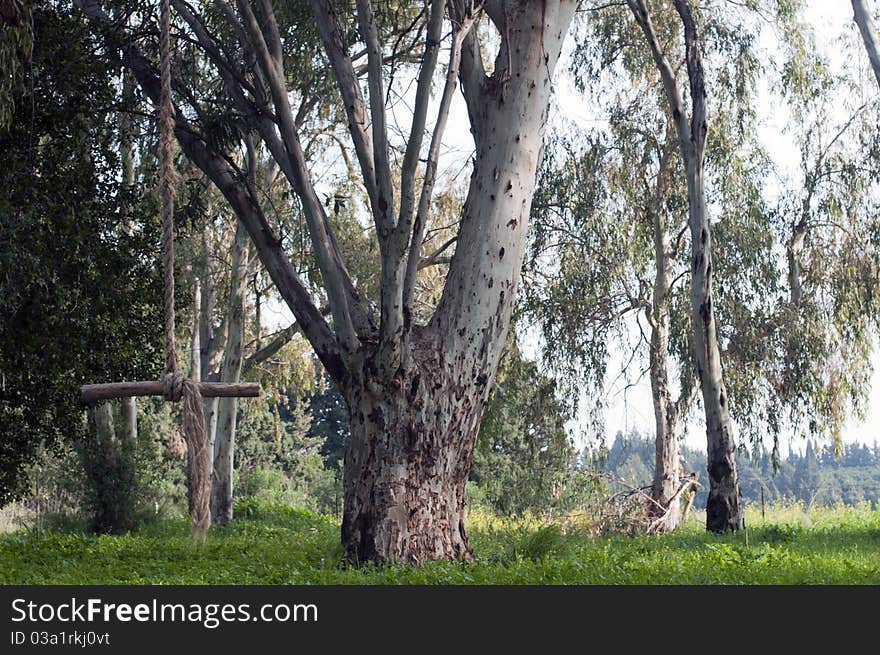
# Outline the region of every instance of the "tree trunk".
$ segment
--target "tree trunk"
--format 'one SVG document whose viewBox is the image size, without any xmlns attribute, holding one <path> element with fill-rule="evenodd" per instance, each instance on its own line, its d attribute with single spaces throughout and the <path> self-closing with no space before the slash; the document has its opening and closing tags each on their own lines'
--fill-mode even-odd
<svg viewBox="0 0 880 655">
<path fill-rule="evenodd" d="M 693 262 L 691 296 L 691 318 L 694 331 L 694 349 L 705 412 L 707 439 L 707 464 L 710 486 L 706 512 L 706 526 L 709 531 L 718 532 L 741 529 L 743 524 L 740 489 L 726 390 L 724 385 L 712 298 L 712 274 L 710 229 L 706 210 L 701 167 L 687 175 L 691 209 L 691 230 Z"/>
<path fill-rule="evenodd" d="M 134 487 L 135 477 L 133 442 L 128 439 L 130 424 L 122 429 L 122 439 L 117 439 L 112 402 L 108 401 L 89 407 L 87 411 L 90 430 L 95 438 L 81 447 L 81 454 L 90 482 L 90 501 L 92 513 L 92 529 L 99 533 L 121 533 L 134 528 L 135 491 Z"/>
<path fill-rule="evenodd" d="M 190 368 L 190 378 L 197 383 L 201 381 L 201 342 L 200 338 L 201 314 L 201 276 L 196 270 L 195 260 L 193 263 L 194 284 L 193 293 L 193 315 L 191 331 Z M 195 498 L 192 474 L 194 470 L 193 454 L 191 449 L 187 448 L 186 458 L 187 462 L 186 472 L 187 480 L 187 493 L 189 516 L 193 515 L 195 508 L 194 502 Z M 214 400 L 203 400 L 203 411 L 206 417 L 206 425 L 208 444 L 210 449 L 212 441 L 211 424 L 208 420 L 209 416 L 207 409 Z"/>
<path fill-rule="evenodd" d="M 343 390 L 349 409 L 351 437 L 345 458 L 342 537 L 347 559 L 352 562 L 383 561 L 418 563 L 434 559 L 472 559 L 465 523 L 465 491 L 484 401 L 482 389 L 473 385 L 461 386 L 462 371 L 449 371 L 441 375 L 443 364 L 439 338 L 426 334 L 412 339 L 412 365 L 407 376 L 399 381 L 400 389 L 384 389 L 367 380 Z"/>
<path fill-rule="evenodd" d="M 854 12 L 854 19 L 859 29 L 871 63 L 872 68 L 879 85 L 880 83 L 880 43 L 874 22 L 865 0 L 852 0 L 852 4 Z"/>
<path fill-rule="evenodd" d="M 212 523 L 223 524 L 230 522 L 233 516 L 233 483 L 234 447 L 237 413 L 237 397 L 217 399 L 216 434 L 213 447 L 214 461 L 212 481 L 211 506 Z M 242 359 L 242 346 L 244 322 L 245 279 L 248 263 L 248 234 L 240 221 L 236 221 L 235 243 L 233 253 L 227 325 L 227 335 L 219 381 L 237 383 L 240 378 Z"/>
<path fill-rule="evenodd" d="M 665 519 L 656 527 L 660 531 L 671 531 L 677 527 L 682 517 L 680 498 L 675 497 L 680 481 L 678 430 L 679 426 L 679 409 L 670 391 L 668 369 L 670 320 L 669 309 L 674 263 L 665 208 L 666 198 L 676 144 L 674 121 L 669 116 L 666 128 L 666 145 L 660 158 L 655 187 L 654 201 L 649 208 L 653 231 L 655 275 L 651 307 L 651 331 L 649 361 L 651 385 L 655 419 L 655 463 L 651 497 L 654 502 L 649 508 L 649 516 Z"/>
<path fill-rule="evenodd" d="M 394 378 L 383 382 L 372 375 L 387 368 L 367 360 L 360 373 L 343 388 L 350 411 L 351 439 L 345 461 L 345 492 L 342 536 L 347 558 L 354 560 L 420 562 L 433 559 L 471 558 L 464 511 L 466 484 L 483 409 L 495 376 L 506 337 L 521 266 L 529 215 L 541 153 L 553 72 L 576 2 L 519 3 L 507 14 L 505 39 L 511 55 L 500 54 L 492 78 L 480 77 L 479 97 L 468 96 L 477 149 L 458 239 L 441 300 L 428 328 L 414 328 Z M 464 87 L 474 89 L 473 68 L 461 72 Z"/>
<path fill-rule="evenodd" d="M 121 429 L 122 440 L 127 443 L 129 447 L 133 448 L 138 440 L 137 419 L 137 406 L 135 397 L 129 397 L 120 399 L 122 419 L 122 431 Z"/>
<path fill-rule="evenodd" d="M 678 412 L 669 387 L 668 367 L 669 327 L 668 296 L 671 279 L 671 273 L 667 256 L 656 256 L 657 266 L 653 297 L 653 317 L 650 344 L 650 375 L 655 421 L 655 465 L 651 496 L 656 505 L 651 505 L 649 515 L 657 517 L 666 516 L 658 530 L 671 531 L 677 527 L 681 518 L 680 499 L 672 500 L 680 484 L 678 429 Z M 664 248 L 666 239 L 660 239 Z"/>
</svg>

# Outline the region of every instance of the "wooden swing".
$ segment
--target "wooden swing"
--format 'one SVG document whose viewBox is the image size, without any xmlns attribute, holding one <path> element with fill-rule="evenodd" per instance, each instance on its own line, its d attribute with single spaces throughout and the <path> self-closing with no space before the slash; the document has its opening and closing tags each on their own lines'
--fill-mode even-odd
<svg viewBox="0 0 880 655">
<path fill-rule="evenodd" d="M 175 338 L 173 224 L 175 175 L 172 150 L 174 122 L 171 94 L 170 33 L 170 15 L 169 0 L 160 0 L 160 61 L 161 89 L 159 113 L 160 141 L 160 180 L 163 233 L 165 339 L 165 370 L 162 380 L 96 384 L 81 386 L 81 402 L 85 404 L 116 398 L 140 396 L 161 396 L 172 402 L 183 400 L 183 426 L 188 448 L 192 454 L 190 475 L 192 496 L 191 524 L 193 537 L 203 541 L 210 523 L 210 475 L 212 463 L 207 441 L 202 397 L 258 397 L 261 389 L 257 383 L 220 383 L 196 382 L 182 375 L 177 355 Z"/>
</svg>

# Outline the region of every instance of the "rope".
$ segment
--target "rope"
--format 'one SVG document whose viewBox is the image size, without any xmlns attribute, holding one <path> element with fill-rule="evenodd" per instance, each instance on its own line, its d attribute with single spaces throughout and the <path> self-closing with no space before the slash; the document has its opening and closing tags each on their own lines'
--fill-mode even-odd
<svg viewBox="0 0 880 655">
<path fill-rule="evenodd" d="M 161 83 L 159 117 L 160 139 L 160 164 L 161 210 L 163 230 L 164 274 L 165 351 L 165 374 L 170 374 L 180 370 L 176 352 L 174 296 L 174 223 L 173 218 L 175 194 L 175 175 L 173 157 L 173 138 L 174 126 L 173 105 L 171 99 L 170 15 L 169 0 L 160 0 L 160 63 Z"/>
<path fill-rule="evenodd" d="M 190 486 L 192 499 L 191 522 L 193 538 L 204 541 L 210 522 L 210 481 L 211 457 L 207 442 L 202 397 L 197 383 L 181 374 L 177 353 L 175 333 L 174 270 L 174 202 L 175 174 L 173 158 L 174 114 L 171 96 L 170 14 L 169 0 L 160 0 L 160 68 L 161 82 L 159 116 L 160 140 L 159 147 L 160 167 L 161 213 L 163 228 L 165 340 L 165 374 L 163 378 L 163 394 L 166 400 L 175 402 L 183 400 L 183 430 L 191 453 Z"/>
</svg>

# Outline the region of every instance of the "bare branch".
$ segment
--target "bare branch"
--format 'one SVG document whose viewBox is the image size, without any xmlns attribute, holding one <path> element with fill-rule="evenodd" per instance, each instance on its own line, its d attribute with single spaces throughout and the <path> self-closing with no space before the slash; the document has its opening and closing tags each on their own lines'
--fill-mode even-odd
<svg viewBox="0 0 880 655">
<path fill-rule="evenodd" d="M 245 27 L 255 50 L 260 67 L 268 83 L 276 110 L 282 140 L 291 164 L 293 177 L 291 181 L 302 203 L 306 222 L 315 251 L 317 261 L 330 302 L 336 332 L 340 341 L 349 353 L 357 352 L 360 343 L 351 317 L 349 296 L 344 279 L 348 275 L 334 246 L 336 241 L 330 236 L 330 226 L 310 178 L 290 106 L 281 63 L 273 59 L 261 28 L 247 0 L 238 0 Z M 272 6 L 266 6 L 270 14 Z"/>
<path fill-rule="evenodd" d="M 420 251 L 426 230 L 438 165 L 440 148 L 456 86 L 463 45 L 476 21 L 475 17 L 464 17 L 460 23 L 454 27 L 454 34 L 450 50 L 450 59 L 431 144 L 429 149 L 427 163 L 417 212 L 412 231 L 403 290 L 403 310 L 405 316 L 411 314 L 412 299 L 417 271 L 419 267 Z"/>
<path fill-rule="evenodd" d="M 367 113 L 358 78 L 352 66 L 352 58 L 349 54 L 332 2 L 328 0 L 311 0 L 312 10 L 318 26 L 324 47 L 334 71 L 348 120 L 348 128 L 352 138 L 371 206 L 376 203 L 376 178 L 372 150 L 372 142 L 366 127 L 368 122 Z"/>
</svg>

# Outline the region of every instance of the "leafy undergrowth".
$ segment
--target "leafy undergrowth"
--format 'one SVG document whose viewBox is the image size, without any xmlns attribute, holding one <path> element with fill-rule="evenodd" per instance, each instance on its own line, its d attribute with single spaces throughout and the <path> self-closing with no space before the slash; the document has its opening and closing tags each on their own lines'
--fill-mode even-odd
<svg viewBox="0 0 880 655">
<path fill-rule="evenodd" d="M 698 514 L 676 533 L 656 537 L 592 536 L 575 520 L 546 525 L 535 519 L 501 519 L 481 514 L 471 515 L 469 528 L 476 559 L 475 563 L 434 562 L 419 566 L 350 567 L 342 563 L 338 524 L 334 519 L 284 507 L 264 507 L 246 504 L 238 506 L 237 518 L 230 526 L 212 529 L 206 544 L 193 544 L 186 520 L 163 522 L 124 536 L 87 536 L 68 527 L 62 530 L 26 530 L 0 535 L 0 584 L 693 584 L 880 584 L 880 513 L 865 505 L 853 508 L 815 509 L 807 513 L 797 507 L 775 508 L 765 518 L 747 514 L 747 533 L 716 535 L 704 533 Z"/>
</svg>

